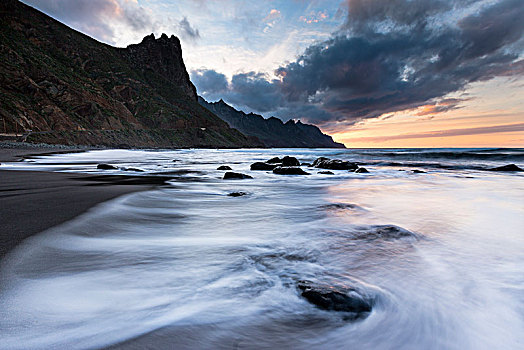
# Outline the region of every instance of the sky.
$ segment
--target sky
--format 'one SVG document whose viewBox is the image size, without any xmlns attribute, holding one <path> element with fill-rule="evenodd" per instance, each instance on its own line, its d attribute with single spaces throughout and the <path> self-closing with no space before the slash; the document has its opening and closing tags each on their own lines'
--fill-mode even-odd
<svg viewBox="0 0 524 350">
<path fill-rule="evenodd" d="M 241 110 L 280 118 L 285 121 L 292 119 L 314 124 L 348 147 L 524 147 L 524 1 L 520 0 L 174 0 L 25 0 L 24 2 L 39 9 L 66 24 L 105 43 L 121 47 L 138 42 L 149 33 L 175 35 L 181 39 L 185 63 L 199 94 L 209 101 L 223 100 Z"/>
</svg>

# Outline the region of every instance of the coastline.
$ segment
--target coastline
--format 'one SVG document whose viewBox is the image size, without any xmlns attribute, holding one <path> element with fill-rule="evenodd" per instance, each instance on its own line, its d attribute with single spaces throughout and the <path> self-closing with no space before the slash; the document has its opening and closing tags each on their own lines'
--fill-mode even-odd
<svg viewBox="0 0 524 350">
<path fill-rule="evenodd" d="M 0 170 L 0 214 L 2 230 L 0 232 L 0 261 L 10 251 L 25 239 L 53 227 L 68 221 L 84 213 L 93 207 L 101 203 L 129 193 L 147 190 L 163 183 L 170 178 L 162 177 L 97 175 L 73 173 L 59 173 L 35 171 Z M 12 162 L 17 161 L 22 157 L 42 154 L 85 151 L 85 148 L 44 146 L 33 146 L 21 145 L 17 148 L 0 144 L 0 162 Z"/>
</svg>

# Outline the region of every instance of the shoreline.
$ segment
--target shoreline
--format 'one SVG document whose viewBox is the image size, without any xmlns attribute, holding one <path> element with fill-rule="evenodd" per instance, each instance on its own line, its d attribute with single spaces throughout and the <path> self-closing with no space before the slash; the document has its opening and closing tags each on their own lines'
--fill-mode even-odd
<svg viewBox="0 0 524 350">
<path fill-rule="evenodd" d="M 163 184 L 172 177 L 150 176 L 138 176 L 68 173 L 34 171 L 0 170 L 0 216 L 1 220 L 0 241 L 0 261 L 14 248 L 25 239 L 51 228 L 71 220 L 99 204 L 126 194 L 148 190 Z M 78 152 L 89 150 L 80 148 L 36 147 L 30 147 L 8 148 L 0 143 L 0 162 L 15 162 L 24 157 L 53 153 Z"/>
</svg>

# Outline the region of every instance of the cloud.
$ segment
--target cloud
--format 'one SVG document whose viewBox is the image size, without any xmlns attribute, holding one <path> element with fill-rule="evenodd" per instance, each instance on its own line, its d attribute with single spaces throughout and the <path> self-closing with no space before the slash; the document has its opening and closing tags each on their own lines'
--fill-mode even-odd
<svg viewBox="0 0 524 350">
<path fill-rule="evenodd" d="M 228 83 L 227 79 L 225 75 L 211 70 L 199 69 L 201 70 L 193 70 L 191 73 L 191 79 L 193 83 L 197 85 L 202 92 L 202 96 L 205 98 L 213 95 L 217 93 L 224 93 L 228 88 Z"/>
<path fill-rule="evenodd" d="M 365 137 L 349 139 L 346 141 L 351 142 L 381 142 L 397 140 L 426 138 L 460 136 L 466 136 L 484 134 L 486 134 L 516 132 L 524 131 L 524 123 L 516 123 L 514 124 L 510 124 L 490 126 L 485 127 L 467 128 L 455 129 L 432 131 L 417 133 L 395 135 L 375 137 Z"/>
<path fill-rule="evenodd" d="M 135 41 L 153 32 L 173 32 L 187 41 L 194 41 L 200 38 L 199 30 L 191 26 L 186 16 L 177 22 L 161 16 L 141 6 L 137 0 L 23 0 L 26 4 L 30 5 L 69 25 L 78 30 L 107 43 L 114 44 L 125 42 Z"/>
<path fill-rule="evenodd" d="M 180 36 L 185 39 L 194 41 L 200 38 L 200 34 L 198 29 L 192 27 L 187 18 L 188 17 L 184 17 L 179 23 L 180 32 L 179 33 Z"/>
<path fill-rule="evenodd" d="M 327 19 L 329 17 L 327 13 L 327 11 L 321 11 L 317 12 L 313 12 L 309 14 L 311 15 L 305 16 L 300 16 L 299 20 L 307 24 L 318 23 L 322 21 Z"/>
<path fill-rule="evenodd" d="M 73 1 L 67 0 L 23 0 L 27 4 L 33 6 L 61 21 L 69 24 L 79 30 L 104 41 L 113 43 L 115 36 L 115 26 L 122 26 L 131 31 L 141 31 L 152 32 L 154 25 L 154 21 L 150 13 L 135 1 L 131 0 L 77 0 Z"/>
<path fill-rule="evenodd" d="M 265 33 L 269 32 L 269 31 L 277 22 L 281 17 L 281 13 L 280 11 L 276 9 L 272 9 L 266 17 L 262 20 L 265 24 L 263 31 Z"/>
<path fill-rule="evenodd" d="M 385 114 L 432 105 L 431 114 L 457 109 L 460 101 L 446 101 L 445 96 L 453 92 L 462 91 L 471 83 L 489 80 L 498 76 L 520 76 L 524 74 L 524 61 L 521 56 L 524 45 L 524 2 L 520 0 L 483 1 L 467 0 L 446 1 L 442 0 L 349 0 L 347 18 L 343 27 L 328 40 L 312 45 L 297 59 L 276 69 L 277 80 L 252 72 L 245 76 L 234 77 L 224 92 L 224 100 L 259 111 L 281 116 L 285 113 L 317 124 L 350 125 L 367 118 L 374 118 Z M 205 94 L 206 90 L 196 84 L 200 92 Z"/>
</svg>

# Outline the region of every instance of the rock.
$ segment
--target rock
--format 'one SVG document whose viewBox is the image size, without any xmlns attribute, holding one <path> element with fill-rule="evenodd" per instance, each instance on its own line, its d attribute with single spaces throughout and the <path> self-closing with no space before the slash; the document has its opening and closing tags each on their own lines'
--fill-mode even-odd
<svg viewBox="0 0 524 350">
<path fill-rule="evenodd" d="M 275 157 L 273 158 L 269 159 L 271 160 L 266 161 L 266 163 L 271 164 L 275 164 L 282 163 L 282 159 L 278 158 L 280 157 Z"/>
<path fill-rule="evenodd" d="M 269 164 L 261 162 L 257 162 L 252 164 L 251 163 L 250 169 L 253 170 L 261 170 L 263 171 L 272 170 L 278 166 L 274 164 Z"/>
<path fill-rule="evenodd" d="M 418 174 L 427 173 L 424 171 L 415 169 L 411 171 L 413 172 L 411 173 Z"/>
<path fill-rule="evenodd" d="M 492 171 L 509 172 L 523 172 L 524 170 L 524 169 L 521 168 L 514 164 L 511 164 L 507 165 L 499 167 L 488 169 Z"/>
<path fill-rule="evenodd" d="M 224 171 L 231 170 L 232 170 L 232 168 L 228 166 L 221 166 L 216 169 L 218 170 Z"/>
<path fill-rule="evenodd" d="M 373 300 L 365 297 L 359 293 L 356 289 L 351 287 L 347 288 L 337 288 L 325 285 L 315 284 L 309 281 L 299 281 L 297 286 L 301 291 L 301 296 L 303 297 L 311 303 L 322 309 L 330 311 L 335 311 L 350 312 L 360 314 L 368 313 L 372 310 Z"/>
<path fill-rule="evenodd" d="M 334 173 L 330 171 L 321 171 L 317 173 L 319 174 L 330 175 L 334 175 Z"/>
<path fill-rule="evenodd" d="M 117 170 L 118 168 L 112 165 L 108 164 L 98 164 L 97 167 L 97 169 L 104 170 Z"/>
<path fill-rule="evenodd" d="M 123 167 L 125 168 L 121 168 L 121 170 L 126 171 L 140 172 L 144 172 L 144 170 L 136 168 L 130 167 L 131 168 L 127 168 Z"/>
<path fill-rule="evenodd" d="M 233 197 L 239 197 L 247 195 L 247 193 L 243 192 L 235 192 L 228 194 L 228 196 Z"/>
<path fill-rule="evenodd" d="M 239 173 L 231 172 L 226 172 L 224 175 L 223 179 L 251 179 L 254 178 L 248 175 Z"/>
<path fill-rule="evenodd" d="M 405 229 L 394 225 L 378 225 L 376 226 L 360 228 L 354 235 L 353 239 L 363 239 L 371 241 L 379 239 L 388 240 L 394 240 L 404 238 L 413 238 L 417 239 L 418 237 L 416 234 Z"/>
<path fill-rule="evenodd" d="M 324 169 L 335 170 L 352 170 L 354 171 L 358 169 L 358 164 L 353 162 L 338 160 L 339 159 L 332 160 L 328 158 L 322 157 L 320 157 L 313 162 L 313 167 Z"/>
<path fill-rule="evenodd" d="M 300 166 L 300 162 L 294 157 L 286 156 L 282 158 L 282 166 L 286 167 L 299 166 Z"/>
<path fill-rule="evenodd" d="M 285 175 L 311 175 L 300 168 L 296 167 L 283 167 L 279 166 L 272 170 L 274 174 Z"/>
<path fill-rule="evenodd" d="M 355 173 L 369 173 L 369 172 L 366 168 L 362 167 L 358 168 L 356 171 L 355 169 Z"/>
<path fill-rule="evenodd" d="M 313 165 L 310 163 L 304 162 L 300 164 L 302 165 L 300 166 L 305 166 L 310 167 Z"/>
</svg>

